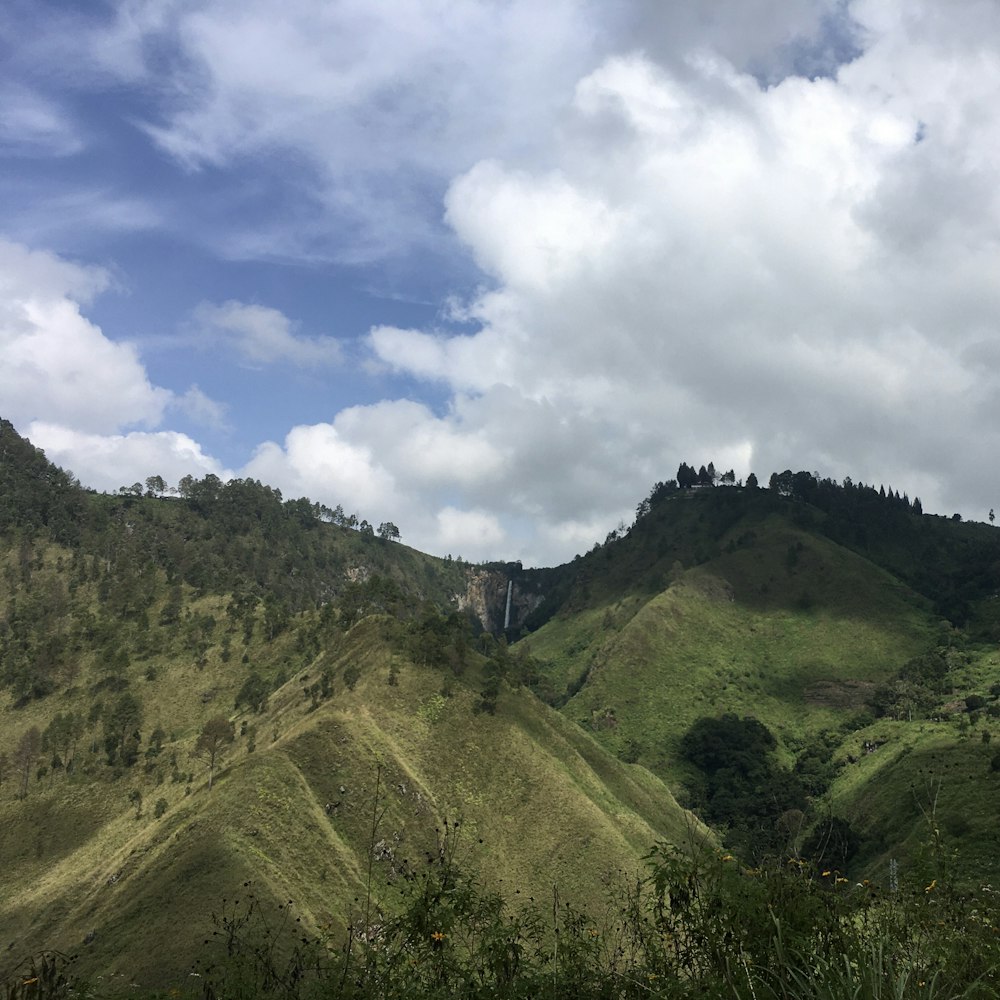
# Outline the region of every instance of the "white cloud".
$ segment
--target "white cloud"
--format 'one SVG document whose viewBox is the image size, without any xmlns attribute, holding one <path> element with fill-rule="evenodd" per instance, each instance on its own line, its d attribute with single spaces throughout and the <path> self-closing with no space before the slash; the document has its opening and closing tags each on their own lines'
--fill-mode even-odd
<svg viewBox="0 0 1000 1000">
<path fill-rule="evenodd" d="M 1000 444 L 1000 378 L 979 360 L 997 327 L 1000 255 L 999 167 L 986 152 L 1000 143 L 1000 129 L 986 110 L 1000 98 L 1000 58 L 976 34 L 935 29 L 935 19 L 917 17 L 889 39 L 867 24 L 870 51 L 830 80 L 791 77 L 767 89 L 716 56 L 700 56 L 676 73 L 636 55 L 608 60 L 576 86 L 575 116 L 552 164 L 538 171 L 487 161 L 455 180 L 447 196 L 448 220 L 496 284 L 464 310 L 482 328 L 459 336 L 382 327 L 371 331 L 370 347 L 392 369 L 451 387 L 456 405 L 445 418 L 456 432 L 505 445 L 506 492 L 489 476 L 466 486 L 466 502 L 479 510 L 485 490 L 496 491 L 487 508 L 513 524 L 519 514 L 542 518 L 535 544 L 566 556 L 560 541 L 580 537 L 575 525 L 607 523 L 684 458 L 764 474 L 789 466 L 905 486 L 909 478 L 933 507 L 985 511 L 991 505 L 990 450 Z"/>
<path fill-rule="evenodd" d="M 304 495 L 318 501 L 329 501 L 354 507 L 359 515 L 374 522 L 377 511 L 392 509 L 398 495 L 393 478 L 377 461 L 368 448 L 347 442 L 335 427 L 327 424 L 294 427 L 286 437 L 283 447 L 273 442 L 262 444 L 244 470 L 243 474 L 280 486 L 287 495 Z"/>
<path fill-rule="evenodd" d="M 38 419 L 92 432 L 107 432 L 131 425 L 155 426 L 161 419 L 171 393 L 151 384 L 133 345 L 113 342 L 81 314 L 80 305 L 107 286 L 109 276 L 100 269 L 85 267 L 5 241 L 0 241 L 0 384 L 0 411 L 19 427 Z"/>
<path fill-rule="evenodd" d="M 286 361 L 300 366 L 335 365 L 343 359 L 339 342 L 333 337 L 307 338 L 294 333 L 294 325 L 281 311 L 268 307 L 234 301 L 229 301 L 219 305 L 204 303 L 195 312 L 196 321 L 201 324 L 210 337 L 219 337 L 234 347 L 244 358 L 253 363 L 264 364 Z"/>
<path fill-rule="evenodd" d="M 481 510 L 462 510 L 451 507 L 445 507 L 437 513 L 437 545 L 450 553 L 461 555 L 467 553 L 495 552 L 506 542 L 506 533 L 495 515 Z"/>
<path fill-rule="evenodd" d="M 161 475 L 168 484 L 175 484 L 184 476 L 190 474 L 200 477 L 212 473 L 225 480 L 233 475 L 204 452 L 197 442 L 186 435 L 171 431 L 149 432 L 136 431 L 125 434 L 90 434 L 58 425 L 37 421 L 27 426 L 26 432 L 32 443 L 44 450 L 48 459 L 61 467 L 69 469 L 88 487 L 109 492 L 136 482 L 143 482 L 150 475 Z"/>
<path fill-rule="evenodd" d="M 489 282 L 451 314 L 461 325 L 411 330 L 385 322 L 369 334 L 371 370 L 392 374 L 398 395 L 428 396 L 349 407 L 261 446 L 243 472 L 401 527 L 405 540 L 432 550 L 549 562 L 590 546 L 682 459 L 761 475 L 791 466 L 918 490 L 928 509 L 988 510 L 996 502 L 991 468 L 1000 442 L 1000 380 L 995 362 L 1000 295 L 1000 123 L 999 12 L 975 0 L 940 4 L 895 0 L 595 4 L 579 2 L 486 4 L 467 0 L 324 4 L 290 0 L 278 21 L 264 2 L 137 0 L 118 9 L 114 29 L 91 37 L 90 54 L 137 84 L 162 71 L 164 101 L 145 124 L 159 146 L 193 172 L 261 165 L 267 179 L 289 167 L 316 217 L 289 225 L 283 252 L 329 237 L 352 260 L 411 249 L 438 227 L 441 190 L 446 223 Z M 77 308 L 106 278 L 44 256 L 16 264 L 41 290 L 26 305 L 8 295 L 2 335 L 20 369 L 0 387 L 31 420 L 31 400 L 50 394 L 60 423 L 79 410 L 85 429 L 117 434 L 120 421 L 156 426 L 167 400 L 149 382 L 132 348 L 105 339 Z M 279 311 L 234 301 L 201 309 L 204 327 L 253 362 L 319 365 L 339 356 L 332 338 L 307 338 Z M 63 384 L 90 370 L 73 349 L 83 343 L 105 360 L 95 384 L 106 401 L 122 386 L 119 417 Z M 35 371 L 25 357 L 68 370 L 60 380 Z M 264 231 L 249 250 L 263 255 L 273 236 Z M 48 348 L 24 354 L 36 334 Z"/>
<path fill-rule="evenodd" d="M 54 102 L 27 87 L 10 84 L 0 87 L 0 144 L 6 155 L 41 157 L 54 156 L 67 156 L 80 152 L 84 147 L 83 140 L 65 112 Z"/>
<path fill-rule="evenodd" d="M 197 385 L 192 385 L 183 395 L 175 396 L 172 402 L 173 407 L 183 413 L 195 423 L 204 427 L 223 430 L 228 429 L 227 412 L 228 406 L 207 396 Z"/>
</svg>

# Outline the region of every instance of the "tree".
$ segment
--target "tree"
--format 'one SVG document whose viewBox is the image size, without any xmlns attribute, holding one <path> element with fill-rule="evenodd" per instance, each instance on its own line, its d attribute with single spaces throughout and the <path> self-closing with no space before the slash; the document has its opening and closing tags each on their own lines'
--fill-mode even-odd
<svg viewBox="0 0 1000 1000">
<path fill-rule="evenodd" d="M 693 468 L 682 462 L 678 468 L 677 477 L 676 476 L 679 489 L 690 489 L 698 480 L 698 474 Z"/>
<path fill-rule="evenodd" d="M 746 480 L 746 487 L 749 489 L 757 489 L 759 485 L 758 480 L 755 474 L 752 471 L 748 476 Z"/>
<path fill-rule="evenodd" d="M 207 761 L 209 766 L 209 791 L 212 787 L 216 763 L 235 740 L 235 732 L 233 723 L 224 716 L 219 715 L 208 720 L 202 730 L 196 743 L 195 754 Z"/>
<path fill-rule="evenodd" d="M 163 478 L 158 475 L 146 477 L 145 483 L 147 496 L 161 496 L 167 491 L 167 485 Z"/>
<path fill-rule="evenodd" d="M 104 719 L 105 743 L 109 763 L 114 763 L 116 754 L 120 752 L 122 762 L 127 766 L 134 764 L 137 756 L 139 740 L 138 731 L 142 723 L 142 706 L 132 694 L 125 692 L 110 709 Z"/>
<path fill-rule="evenodd" d="M 23 799 L 27 797 L 29 783 L 31 772 L 41 751 L 41 734 L 37 726 L 31 726 L 22 736 L 15 750 L 13 759 L 15 772 L 20 778 L 19 798 Z"/>
<path fill-rule="evenodd" d="M 239 709 L 242 705 L 246 705 L 253 711 L 259 713 L 263 712 L 267 704 L 270 688 L 267 682 L 255 671 L 251 671 L 237 695 L 235 701 L 235 708 Z"/>
<path fill-rule="evenodd" d="M 379 537 L 385 540 L 399 540 L 400 534 L 398 527 L 393 522 L 383 522 L 378 525 L 377 533 Z"/>
<path fill-rule="evenodd" d="M 988 515 L 991 526 L 995 520 L 995 511 L 991 508 Z"/>
</svg>

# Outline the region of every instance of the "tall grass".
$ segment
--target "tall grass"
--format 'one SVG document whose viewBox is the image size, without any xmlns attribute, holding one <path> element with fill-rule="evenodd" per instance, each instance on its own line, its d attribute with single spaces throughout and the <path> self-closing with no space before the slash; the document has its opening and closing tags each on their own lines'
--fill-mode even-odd
<svg viewBox="0 0 1000 1000">
<path fill-rule="evenodd" d="M 444 1000 L 450 998 L 517 1000 L 637 1000 L 641 998 L 759 1000 L 907 1000 L 995 997 L 1000 956 L 999 913 L 990 886 L 965 890 L 899 877 L 893 889 L 849 881 L 835 871 L 817 871 L 799 860 L 748 870 L 730 855 L 704 848 L 689 855 L 660 844 L 649 854 L 647 875 L 611 891 L 605 914 L 584 913 L 563 904 L 556 888 L 548 899 L 512 899 L 487 890 L 454 860 L 455 829 L 447 829 L 439 851 L 406 877 L 397 911 L 354 922 L 344 942 L 287 933 L 297 927 L 289 909 L 282 910 L 278 925 L 252 895 L 219 916 L 203 973 L 205 1000 L 308 1000 L 326 996 L 357 1000 Z"/>
<path fill-rule="evenodd" d="M 650 852 L 644 876 L 608 888 L 608 907 L 602 914 L 586 913 L 563 903 L 556 887 L 545 899 L 506 896 L 487 889 L 456 861 L 459 824 L 445 824 L 437 849 L 405 874 L 391 913 L 385 901 L 359 898 L 345 940 L 304 932 L 293 903 L 265 904 L 249 885 L 216 913 L 202 963 L 183 983 L 160 996 L 224 1000 L 487 1000 L 983 1000 L 997 996 L 1000 961 L 1000 911 L 990 886 L 958 888 L 947 883 L 895 874 L 891 886 L 851 882 L 835 871 L 820 871 L 797 859 L 750 870 L 729 854 L 705 847 L 688 853 L 660 844 Z M 10 1000 L 61 1000 L 108 995 L 74 981 L 63 962 L 48 954 L 31 963 L 0 995 Z"/>
</svg>

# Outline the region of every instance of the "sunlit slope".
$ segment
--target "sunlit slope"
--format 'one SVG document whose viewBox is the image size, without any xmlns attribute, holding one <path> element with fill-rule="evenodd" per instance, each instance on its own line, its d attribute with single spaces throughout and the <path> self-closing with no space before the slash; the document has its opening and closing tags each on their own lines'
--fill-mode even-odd
<svg viewBox="0 0 1000 1000">
<path fill-rule="evenodd" d="M 716 543 L 719 554 L 690 570 L 677 562 L 661 590 L 649 596 L 634 590 L 604 604 L 555 617 L 527 640 L 531 653 L 544 663 L 557 690 L 570 686 L 564 714 L 582 724 L 619 756 L 640 761 L 670 780 L 683 776 L 676 764 L 677 741 L 696 718 L 730 712 L 755 715 L 786 741 L 837 723 L 863 708 L 873 686 L 889 677 L 907 658 L 931 645 L 938 627 L 925 602 L 888 574 L 860 556 L 770 514 L 749 523 L 737 520 Z"/>
<path fill-rule="evenodd" d="M 411 665 L 392 651 L 376 618 L 359 623 L 328 657 L 338 681 L 335 697 L 311 711 L 298 675 L 272 696 L 266 715 L 256 716 L 257 748 L 248 754 L 245 738 L 236 741 L 209 793 L 204 766 L 192 760 L 197 779 L 189 785 L 166 783 L 144 793 L 141 813 L 127 795 L 135 780 L 89 781 L 83 772 L 36 785 L 23 803 L 6 794 L 0 797 L 0 938 L 17 957 L 43 945 L 79 952 L 85 971 L 161 986 L 183 977 L 211 928 L 210 916 L 252 880 L 262 898 L 294 901 L 305 926 L 341 928 L 360 913 L 371 865 L 375 898 L 392 901 L 392 883 L 436 847 L 444 819 L 459 820 L 458 860 L 481 870 L 486 882 L 537 897 L 558 883 L 561 894 L 600 911 L 607 901 L 606 876 L 640 867 L 640 858 L 658 838 L 684 843 L 705 833 L 676 803 L 664 785 L 645 770 L 618 762 L 588 736 L 527 692 L 503 689 L 496 715 L 476 714 L 478 678 L 474 666 L 443 695 L 441 672 Z M 340 682 L 348 665 L 360 672 L 353 689 Z M 169 808 L 155 818 L 153 799 L 162 792 Z M 167 746 L 186 758 L 192 738 Z"/>
<path fill-rule="evenodd" d="M 996 882 L 1000 831 L 996 825 L 1000 798 L 1000 713 L 990 692 L 1000 681 L 1000 649 L 983 647 L 950 677 L 956 692 L 985 696 L 987 711 L 965 712 L 962 696 L 943 696 L 940 710 L 928 718 L 912 720 L 881 719 L 848 737 L 836 755 L 840 770 L 829 792 L 830 808 L 849 819 L 864 842 L 858 865 L 885 875 L 891 860 L 926 874 L 928 880 L 957 872 L 981 882 Z"/>
</svg>

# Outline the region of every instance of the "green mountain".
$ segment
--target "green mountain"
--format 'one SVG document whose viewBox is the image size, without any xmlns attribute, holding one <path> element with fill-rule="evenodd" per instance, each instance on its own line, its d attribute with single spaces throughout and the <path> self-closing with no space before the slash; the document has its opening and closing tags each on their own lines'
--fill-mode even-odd
<svg viewBox="0 0 1000 1000">
<path fill-rule="evenodd" d="M 83 492 L 5 425 L 2 452 L 4 546 L 0 574 L 0 667 L 5 725 L 0 733 L 0 939 L 12 966 L 41 946 L 79 952 L 82 972 L 155 986 L 183 978 L 211 928 L 210 915 L 251 880 L 263 900 L 293 899 L 305 927 L 338 929 L 360 919 L 369 897 L 391 905 L 395 883 L 436 851 L 447 828 L 460 858 L 498 888 L 542 896 L 558 883 L 566 899 L 591 908 L 605 906 L 607 880 L 635 869 L 654 840 L 682 843 L 708 836 L 700 821 L 680 808 L 661 779 L 620 761 L 525 688 L 501 679 L 514 671 L 505 646 L 477 628 L 466 605 L 490 612 L 492 570 L 427 557 L 396 542 L 325 518 L 303 502 L 287 502 L 261 484 L 188 484 L 185 497 L 103 496 Z M 201 735 L 221 718 L 222 734 L 214 763 Z"/>
<path fill-rule="evenodd" d="M 768 488 L 659 483 L 638 507 L 635 522 L 564 566 L 532 571 L 510 562 L 475 566 L 425 555 L 399 543 L 397 529 L 282 494 L 256 481 L 185 480 L 173 491 L 155 477 L 110 496 L 90 493 L 0 422 L 0 903 L 0 941 L 12 965 L 43 945 L 79 952 L 83 971 L 158 986 L 183 977 L 220 907 L 247 883 L 273 904 L 289 899 L 310 931 L 381 920 L 408 874 L 447 844 L 489 884 L 516 898 L 558 893 L 595 913 L 607 906 L 620 871 L 635 872 L 654 841 L 687 847 L 717 837 L 749 861 L 768 855 L 806 857 L 823 866 L 877 877 L 889 864 L 918 865 L 929 839 L 966 878 L 996 877 L 992 805 L 1000 759 L 989 746 L 1000 710 L 1000 537 L 991 527 L 928 516 L 899 494 L 787 472 L 772 477 Z"/>
<path fill-rule="evenodd" d="M 971 786 L 990 790 L 996 781 L 990 744 L 1000 710 L 997 615 L 1000 586 L 1000 537 L 992 527 L 921 515 L 903 499 L 869 488 L 818 482 L 808 474 L 785 474 L 786 489 L 719 488 L 690 491 L 658 487 L 640 507 L 635 525 L 579 559 L 561 584 L 563 601 L 542 626 L 521 641 L 536 661 L 540 693 L 621 759 L 644 765 L 667 782 L 684 804 L 729 830 L 730 842 L 745 852 L 799 852 L 835 819 L 850 824 L 852 867 L 864 873 L 916 854 L 935 822 L 954 832 L 962 868 L 979 879 L 993 877 L 995 838 L 991 797 L 970 793 Z M 693 727 L 728 715 L 759 720 L 774 738 L 767 771 L 717 754 L 708 765 L 691 744 Z M 743 769 L 742 779 L 720 788 L 712 770 Z M 719 724 L 718 739 L 738 738 Z"/>
</svg>

